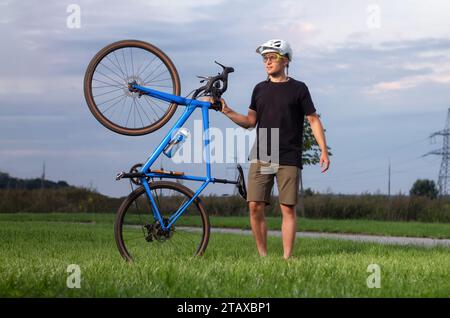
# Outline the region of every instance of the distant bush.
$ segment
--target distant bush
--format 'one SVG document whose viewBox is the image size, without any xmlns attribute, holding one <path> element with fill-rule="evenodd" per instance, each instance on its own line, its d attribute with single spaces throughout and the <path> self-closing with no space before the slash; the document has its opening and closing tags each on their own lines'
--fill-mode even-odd
<svg viewBox="0 0 450 318">
<path fill-rule="evenodd" d="M 305 216 L 309 218 L 356 219 L 364 219 L 398 221 L 450 222 L 450 201 L 443 198 L 433 199 L 423 196 L 408 196 L 402 195 L 390 196 L 369 194 L 353 195 L 325 194 L 315 193 L 304 197 Z M 48 189 L 22 190 L 18 189 L 0 190 L 0 212 L 101 212 L 116 213 L 124 198 L 112 198 L 87 189 L 70 187 L 61 189 Z M 232 195 L 228 196 L 206 195 L 201 198 L 209 214 L 215 216 L 248 216 L 248 209 L 247 202 L 239 196 Z M 270 205 L 266 207 L 266 216 L 280 216 L 280 210 L 277 197 L 273 197 Z M 297 215 L 300 215 L 300 204 L 297 204 Z"/>
<path fill-rule="evenodd" d="M 18 189 L 0 190 L 0 212 L 12 213 L 19 212 L 108 212 L 113 213 L 117 211 L 122 199 L 113 198 L 82 188 L 69 187 L 58 189 L 36 189 L 32 190 Z"/>
<path fill-rule="evenodd" d="M 29 190 L 36 189 L 52 189 L 67 188 L 71 186 L 65 181 L 60 181 L 56 182 L 39 178 L 29 179 L 23 179 L 12 177 L 8 174 L 0 171 L 0 189 L 25 189 Z"/>
<path fill-rule="evenodd" d="M 388 197 L 383 195 L 364 194 L 362 195 L 347 195 L 325 194 L 314 193 L 314 195 L 304 196 L 305 216 L 309 218 L 355 219 L 365 219 L 399 221 L 417 221 L 440 222 L 450 222 L 450 203 L 449 199 L 433 200 L 427 197 L 408 196 L 400 195 Z M 210 215 L 231 216 L 239 216 L 248 215 L 248 210 L 247 203 L 240 197 L 234 196 L 222 197 L 212 195 L 201 197 L 205 204 Z M 266 207 L 266 215 L 271 216 L 278 216 L 281 212 L 279 206 L 277 197 L 272 197 L 272 204 Z M 300 203 L 297 206 L 297 215 L 300 215 Z"/>
<path fill-rule="evenodd" d="M 430 198 L 421 196 L 408 196 L 398 195 L 389 197 L 382 195 L 377 195 L 366 194 L 362 195 L 316 195 L 305 198 L 305 216 L 312 218 L 354 219 L 371 219 L 375 220 L 406 221 L 450 222 L 450 203 L 448 199 L 434 200 Z"/>
</svg>

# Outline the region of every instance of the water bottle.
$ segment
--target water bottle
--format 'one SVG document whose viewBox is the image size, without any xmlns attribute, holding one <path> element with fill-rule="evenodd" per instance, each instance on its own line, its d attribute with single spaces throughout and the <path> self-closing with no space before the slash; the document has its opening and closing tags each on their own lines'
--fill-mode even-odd
<svg viewBox="0 0 450 318">
<path fill-rule="evenodd" d="M 177 132 L 172 138 L 163 151 L 166 156 L 170 158 L 174 157 L 173 156 L 182 145 L 188 136 L 189 134 L 189 130 L 185 128 L 180 128 Z"/>
</svg>

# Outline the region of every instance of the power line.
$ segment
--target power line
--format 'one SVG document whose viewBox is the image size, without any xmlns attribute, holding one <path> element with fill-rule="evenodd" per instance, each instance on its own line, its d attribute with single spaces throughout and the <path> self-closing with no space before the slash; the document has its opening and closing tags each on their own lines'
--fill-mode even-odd
<svg viewBox="0 0 450 318">
<path fill-rule="evenodd" d="M 358 172 L 352 173 L 347 176 L 340 177 L 338 176 L 318 178 L 314 178 L 310 179 L 308 178 L 304 180 L 308 183 L 322 182 L 321 183 L 325 181 L 343 181 L 354 180 L 358 181 L 362 178 L 369 178 L 382 176 L 386 177 L 388 174 L 387 172 L 381 173 L 364 174 L 363 171 L 359 171 L 359 175 L 358 177 Z M 411 170 L 391 170 L 391 175 L 393 175 L 401 173 L 411 172 Z M 431 164 L 427 162 L 423 163 L 423 162 L 419 165 L 414 167 L 430 166 L 429 165 Z M 366 171 L 376 171 L 374 170 L 380 171 L 380 168 L 374 168 Z"/>
<path fill-rule="evenodd" d="M 376 171 L 380 171 L 382 167 L 381 165 L 377 165 L 376 167 L 364 170 L 355 171 L 347 172 L 349 173 L 342 172 L 346 174 L 345 175 L 341 177 L 343 178 L 347 178 L 347 176 L 351 174 L 353 176 L 364 175 L 361 177 L 368 177 L 371 175 L 367 176 L 366 174 L 370 172 Z M 416 157 L 412 159 L 406 160 L 402 160 L 394 161 L 394 163 L 401 163 L 404 167 L 404 165 L 408 165 L 420 159 L 423 159 L 421 155 L 420 157 Z M 308 181 L 317 180 L 322 180 L 320 181 L 328 180 L 332 181 L 335 178 L 342 179 L 339 175 L 328 178 L 316 178 L 308 179 Z M 394 165 L 391 161 L 391 165 L 393 166 Z"/>
<path fill-rule="evenodd" d="M 352 160 L 346 162 L 347 164 L 350 163 L 358 162 L 365 159 L 369 158 L 378 157 L 382 155 L 391 154 L 396 152 L 399 150 L 421 143 L 429 139 L 431 137 L 425 137 L 427 138 L 422 138 L 418 140 L 392 148 L 392 150 L 383 151 L 383 152 L 378 151 L 371 153 L 368 154 L 362 157 Z"/>
<path fill-rule="evenodd" d="M 363 174 L 367 172 L 377 171 L 381 169 L 384 165 L 379 164 L 372 168 L 363 170 L 355 171 L 351 171 L 347 173 L 344 172 L 346 175 L 350 173 L 353 175 L 356 175 Z M 408 160 L 400 159 L 395 160 L 390 163 L 393 165 L 400 164 L 405 165 L 423 158 L 423 156 L 418 156 Z M 396 148 L 393 152 L 407 147 L 413 145 L 417 144 L 426 140 L 430 138 L 428 136 L 427 138 L 400 146 Z M 346 161 L 345 164 L 348 165 L 348 164 L 360 161 L 364 158 L 373 157 L 375 157 L 371 155 L 367 155 L 365 156 L 355 160 Z M 379 153 L 381 154 L 379 155 L 383 154 L 385 153 Z"/>
<path fill-rule="evenodd" d="M 391 180 L 391 166 L 390 157 L 389 159 L 388 174 L 388 196 L 390 196 L 390 192 Z"/>
<path fill-rule="evenodd" d="M 342 177 L 338 177 L 323 179 L 315 179 L 309 180 L 311 179 L 306 179 L 307 183 L 321 182 L 322 183 L 325 181 L 342 181 L 355 180 L 363 178 L 368 178 L 380 176 L 386 176 L 386 172 L 380 174 L 380 173 L 368 175 L 354 176 Z"/>
</svg>

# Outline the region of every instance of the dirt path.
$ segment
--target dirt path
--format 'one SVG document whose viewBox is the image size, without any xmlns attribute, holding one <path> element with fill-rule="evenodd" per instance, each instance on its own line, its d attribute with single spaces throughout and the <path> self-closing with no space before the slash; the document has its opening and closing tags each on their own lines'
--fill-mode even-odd
<svg viewBox="0 0 450 318">
<path fill-rule="evenodd" d="M 383 244 L 410 245 L 430 247 L 441 246 L 450 246 L 450 239 L 436 239 L 430 238 L 408 237 L 388 236 L 357 234 L 326 233 L 323 232 L 297 232 L 297 237 L 321 238 L 336 239 L 365 242 L 373 242 Z M 252 235 L 251 230 L 246 230 L 226 228 L 211 228 L 211 232 L 216 233 L 222 233 L 246 235 Z M 269 230 L 267 235 L 281 237 L 281 231 Z M 198 228 L 190 227 L 183 227 L 183 229 L 191 230 L 195 231 L 199 230 Z"/>
</svg>

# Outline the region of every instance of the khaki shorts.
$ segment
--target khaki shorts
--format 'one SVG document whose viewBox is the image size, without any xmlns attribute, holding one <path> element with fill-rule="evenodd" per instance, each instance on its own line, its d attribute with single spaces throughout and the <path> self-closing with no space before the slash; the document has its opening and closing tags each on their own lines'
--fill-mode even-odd
<svg viewBox="0 0 450 318">
<path fill-rule="evenodd" d="M 261 161 L 255 161 L 250 164 L 248 179 L 247 202 L 254 201 L 264 201 L 267 205 L 271 205 L 270 198 L 271 193 L 274 183 L 274 177 L 276 176 L 279 195 L 279 203 L 286 205 L 293 205 L 297 204 L 300 174 L 300 169 L 296 166 L 281 165 L 275 166 L 271 166 L 270 163 L 265 163 Z"/>
</svg>

